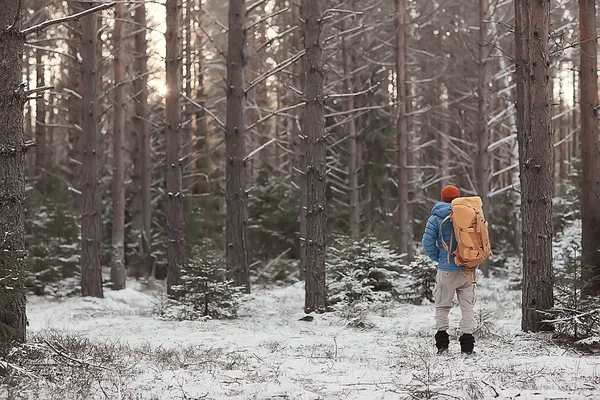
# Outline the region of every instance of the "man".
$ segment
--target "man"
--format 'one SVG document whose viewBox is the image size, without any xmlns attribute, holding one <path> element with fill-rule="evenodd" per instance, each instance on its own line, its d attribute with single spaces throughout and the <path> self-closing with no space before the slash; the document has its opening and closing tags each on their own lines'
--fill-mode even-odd
<svg viewBox="0 0 600 400">
<path fill-rule="evenodd" d="M 460 326 L 463 335 L 460 337 L 461 353 L 472 354 L 474 347 L 474 339 L 473 334 L 476 324 L 474 312 L 475 296 L 475 287 L 465 274 L 465 268 L 455 264 L 454 256 L 446 251 L 443 245 L 442 240 L 449 246 L 452 252 L 456 251 L 457 244 L 453 234 L 453 227 L 451 221 L 447 220 L 442 224 L 445 218 L 451 214 L 451 202 L 460 196 L 460 190 L 454 186 L 446 186 L 441 193 L 441 201 L 432 208 L 432 214 L 427 223 L 422 243 L 425 251 L 431 260 L 438 263 L 435 289 L 434 290 L 436 330 L 435 338 L 438 353 L 447 352 L 449 345 L 449 336 L 447 332 L 449 325 L 449 313 L 453 305 L 453 300 L 456 292 L 462 315 Z"/>
</svg>

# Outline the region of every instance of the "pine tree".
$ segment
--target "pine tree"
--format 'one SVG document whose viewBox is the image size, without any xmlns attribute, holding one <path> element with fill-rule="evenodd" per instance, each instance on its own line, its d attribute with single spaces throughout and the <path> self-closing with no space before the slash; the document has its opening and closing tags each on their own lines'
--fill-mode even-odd
<svg viewBox="0 0 600 400">
<path fill-rule="evenodd" d="M 13 340 L 21 341 L 25 340 L 27 322 L 24 286 L 24 254 L 25 250 L 24 233 L 25 169 L 25 153 L 27 149 L 24 141 L 23 122 L 23 108 L 27 99 L 22 82 L 22 60 L 24 49 L 25 36 L 20 31 L 22 24 L 22 2 L 0 0 L 0 55 L 0 126 L 0 250 L 3 254 L 0 258 L 0 346 L 8 346 Z"/>
<path fill-rule="evenodd" d="M 306 0 L 305 31 L 304 43 L 306 54 L 306 79 L 305 86 L 306 110 L 303 131 L 306 153 L 306 181 L 307 205 L 306 210 L 307 232 L 304 242 L 306 249 L 305 282 L 305 312 L 324 312 L 326 305 L 326 277 L 325 268 L 326 246 L 325 240 L 326 218 L 326 144 L 324 138 L 325 131 L 324 100 L 323 86 L 324 78 L 322 41 L 323 17 L 319 0 Z"/>
<path fill-rule="evenodd" d="M 229 0 L 229 19 L 227 69 L 227 111 L 226 134 L 226 201 L 227 205 L 226 246 L 227 267 L 236 285 L 245 287 L 247 292 L 250 293 L 247 232 L 248 216 L 246 187 L 247 183 L 245 107 L 246 93 L 244 79 L 246 58 L 245 57 L 246 30 L 245 26 L 246 14 L 245 0 Z"/>
</svg>

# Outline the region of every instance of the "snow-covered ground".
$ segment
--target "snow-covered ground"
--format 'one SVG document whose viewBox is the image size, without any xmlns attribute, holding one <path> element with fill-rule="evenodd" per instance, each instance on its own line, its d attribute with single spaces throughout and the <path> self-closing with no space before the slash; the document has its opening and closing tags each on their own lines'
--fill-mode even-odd
<svg viewBox="0 0 600 400">
<path fill-rule="evenodd" d="M 40 378 L 26 390 L 19 389 L 19 395 L 43 399 L 311 399 L 394 399 L 417 398 L 464 399 L 529 399 L 600 398 L 600 359 L 559 347 L 544 335 L 527 335 L 520 333 L 519 292 L 510 291 L 506 280 L 479 280 L 478 307 L 482 325 L 481 336 L 476 343 L 476 355 L 466 358 L 461 355 L 455 331 L 450 356 L 436 356 L 432 338 L 433 307 L 396 304 L 368 313 L 361 328 L 352 327 L 343 316 L 331 314 L 317 315 L 312 322 L 299 321 L 303 316 L 303 286 L 299 284 L 285 288 L 258 291 L 245 303 L 238 319 L 229 321 L 179 322 L 161 320 L 151 315 L 158 298 L 151 293 L 141 291 L 134 282 L 124 291 L 108 291 L 105 299 L 78 298 L 57 300 L 32 297 L 28 302 L 29 331 L 33 341 L 54 336 L 99 346 L 82 360 L 63 360 L 74 365 L 72 374 L 79 374 L 81 370 L 92 371 L 86 385 L 79 383 L 68 386 L 69 375 L 49 380 Z M 456 326 L 459 314 L 455 308 L 452 315 Z"/>
</svg>

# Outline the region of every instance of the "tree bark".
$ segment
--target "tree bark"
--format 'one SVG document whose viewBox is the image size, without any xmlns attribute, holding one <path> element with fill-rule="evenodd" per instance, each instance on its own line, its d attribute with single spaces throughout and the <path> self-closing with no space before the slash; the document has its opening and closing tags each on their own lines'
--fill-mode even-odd
<svg viewBox="0 0 600 400">
<path fill-rule="evenodd" d="M 144 276 L 149 277 L 153 275 L 153 260 L 151 254 L 151 195 L 150 136 L 148 132 L 148 123 L 149 115 L 148 110 L 147 69 L 147 47 L 146 30 L 141 28 L 146 26 L 146 10 L 145 5 L 142 1 L 135 9 L 134 18 L 137 28 L 134 40 L 135 49 L 134 70 L 137 78 L 133 81 L 134 99 L 134 113 L 133 124 L 137 139 L 136 173 L 138 177 L 137 181 L 136 200 L 138 212 L 134 219 L 134 223 L 138 236 L 138 247 L 137 276 Z"/>
<path fill-rule="evenodd" d="M 24 250 L 25 252 L 24 231 L 25 169 L 25 155 L 26 151 L 23 128 L 23 114 L 26 97 L 22 85 L 22 62 L 25 38 L 20 32 L 22 25 L 19 2 L 10 0 L 0 0 L 0 58 L 0 250 L 2 254 L 0 261 L 0 347 L 9 346 L 14 341 L 25 341 L 27 319 L 26 314 Z"/>
<path fill-rule="evenodd" d="M 36 100 L 35 143 L 36 141 L 35 154 L 35 176 L 37 180 L 37 186 L 41 194 L 45 195 L 43 173 L 44 169 L 47 167 L 46 156 L 48 149 L 46 137 L 46 116 L 47 118 L 46 102 L 42 93 Z M 45 69 L 44 62 L 42 58 L 44 51 L 39 49 L 35 49 L 36 67 L 36 83 L 37 87 L 43 87 L 46 85 L 45 78 Z M 37 3 L 38 10 L 44 9 L 44 1 Z M 45 13 L 41 11 L 42 19 Z M 38 35 L 39 39 L 43 35 Z"/>
<path fill-rule="evenodd" d="M 307 233 L 305 241 L 306 251 L 305 282 L 305 312 L 324 312 L 326 308 L 326 277 L 325 268 L 326 246 L 325 238 L 326 220 L 326 146 L 324 138 L 325 129 L 324 96 L 323 91 L 324 77 L 322 39 L 322 29 L 323 17 L 320 7 L 320 0 L 306 0 L 305 29 L 304 45 L 306 52 L 306 88 L 304 92 L 306 100 L 306 111 L 303 130 L 306 150 L 306 178 L 307 206 L 306 213 Z"/>
<path fill-rule="evenodd" d="M 523 228 L 522 331 L 533 332 L 552 329 L 550 325 L 542 322 L 544 318 L 542 312 L 553 307 L 552 234 L 553 162 L 553 154 L 551 110 L 551 86 L 549 68 L 549 18 L 550 2 L 546 0 L 516 0 L 516 14 L 522 34 L 521 48 L 523 57 L 516 57 L 523 61 L 518 71 L 517 79 L 523 87 L 523 104 L 521 112 L 523 131 L 519 133 Z"/>
<path fill-rule="evenodd" d="M 192 73 L 193 59 L 192 32 L 194 25 L 192 17 L 192 13 L 194 13 L 194 1 L 188 0 L 186 2 L 184 23 L 185 31 L 185 93 L 187 98 L 193 98 L 192 90 L 194 82 L 194 78 Z M 187 122 L 184 134 L 184 158 L 186 158 L 186 166 L 189 166 L 184 170 L 185 175 L 190 175 L 195 165 L 193 158 L 195 158 L 193 145 L 194 137 L 192 120 L 193 118 L 192 112 L 193 106 L 186 100 L 186 104 L 184 117 Z M 191 192 L 193 188 L 194 179 L 190 177 L 186 177 L 183 182 L 187 192 Z"/>
<path fill-rule="evenodd" d="M 82 92 L 82 106 L 81 158 L 82 162 L 80 178 L 80 184 L 82 195 L 82 208 L 81 231 L 82 242 L 81 246 L 82 296 L 103 297 L 101 262 L 100 256 L 101 230 L 101 214 L 102 210 L 99 169 L 101 149 L 98 132 L 98 114 L 97 95 L 99 83 L 97 55 L 97 38 L 98 16 L 92 14 L 81 18 L 82 36 L 81 56 L 83 60 L 81 81 L 85 83 Z M 88 9 L 94 7 L 94 3 L 82 3 L 82 9 Z"/>
<path fill-rule="evenodd" d="M 74 188 L 78 188 L 80 183 L 81 165 L 80 154 L 82 118 L 82 100 L 77 96 L 81 94 L 82 87 L 81 78 L 81 65 L 77 62 L 79 51 L 79 46 L 82 41 L 80 31 L 80 25 L 78 21 L 74 21 L 69 24 L 69 39 L 67 43 L 69 55 L 75 59 L 69 61 L 67 86 L 69 90 L 67 104 L 69 109 L 68 114 L 69 129 L 68 132 L 68 150 L 69 182 Z M 67 1 L 69 13 L 74 14 L 80 12 L 82 3 L 79 1 Z M 74 203 L 78 209 L 81 207 L 81 199 L 76 196 Z"/>
<path fill-rule="evenodd" d="M 477 187 L 478 195 L 482 198 L 484 214 L 489 217 L 488 197 L 489 191 L 490 167 L 490 155 L 488 151 L 490 133 L 488 127 L 487 121 L 488 105 L 488 98 L 489 92 L 487 84 L 487 66 L 488 48 L 487 43 L 488 39 L 486 18 L 488 9 L 488 0 L 479 0 L 479 32 L 478 55 L 478 78 L 477 101 L 478 106 L 477 121 L 478 150 L 477 161 L 475 168 L 475 174 L 477 181 Z M 489 264 L 485 261 L 480 267 L 485 277 L 489 277 Z"/>
<path fill-rule="evenodd" d="M 396 124 L 397 146 L 398 210 L 399 238 L 399 252 L 407 255 L 406 260 L 409 263 L 412 259 L 412 245 L 410 224 L 409 201 L 409 195 L 410 189 L 408 165 L 408 150 L 409 152 L 406 110 L 407 105 L 406 78 L 406 17 L 407 7 L 406 0 L 396 0 L 395 4 L 396 6 L 395 27 L 396 31 L 396 78 L 397 82 L 396 86 L 398 107 Z"/>
<path fill-rule="evenodd" d="M 349 154 L 348 171 L 348 177 L 350 192 L 350 231 L 351 237 L 358 238 L 360 235 L 360 217 L 361 213 L 360 204 L 360 191 L 358 179 L 359 166 L 356 124 L 355 118 L 350 118 L 347 125 L 348 131 L 348 150 Z M 349 93 L 354 93 L 354 77 L 352 73 L 353 67 L 353 59 L 347 37 L 342 36 L 342 50 L 345 90 Z M 355 107 L 354 97 L 352 96 L 345 101 L 347 111 L 351 112 Z M 344 31 L 350 29 L 349 19 L 345 18 L 342 29 Z M 352 8 L 353 4 L 349 6 Z"/>
<path fill-rule="evenodd" d="M 229 0 L 229 22 L 227 68 L 227 111 L 226 134 L 226 197 L 227 209 L 226 240 L 227 268 L 236 285 L 244 288 L 246 292 L 250 293 L 247 233 L 248 214 L 246 189 L 247 179 L 246 150 L 245 107 L 246 94 L 245 89 L 245 70 L 246 60 L 245 56 L 246 32 L 245 23 L 246 19 L 245 0 Z"/>
<path fill-rule="evenodd" d="M 580 34 L 581 45 L 580 56 L 580 82 L 581 134 L 582 182 L 582 207 L 581 211 L 582 225 L 582 263 L 588 269 L 589 287 L 588 293 L 595 295 L 600 294 L 600 139 L 598 135 L 598 91 L 597 58 L 596 9 L 594 0 L 579 0 Z"/>
<path fill-rule="evenodd" d="M 302 137 L 302 127 L 304 119 L 304 114 L 301 107 L 296 109 L 295 119 L 292 123 L 293 159 L 292 175 L 299 191 L 299 229 L 300 245 L 299 276 L 300 280 L 305 280 L 306 262 L 306 240 L 307 236 L 306 213 L 307 200 L 306 179 L 306 142 Z M 299 24 L 300 29 L 293 33 L 292 42 L 293 51 L 297 53 L 301 50 L 302 46 L 301 40 L 304 34 L 304 24 L 300 17 L 305 11 L 305 0 L 301 0 L 299 5 L 292 5 L 292 16 L 294 23 Z M 294 85 L 297 90 L 301 90 L 304 86 L 305 66 L 305 56 L 294 64 Z"/>
<path fill-rule="evenodd" d="M 123 21 L 125 17 L 125 3 L 115 3 L 115 17 L 113 43 L 114 47 L 114 80 L 115 90 L 114 94 L 113 135 L 113 186 L 112 190 L 113 204 L 112 251 L 111 279 L 113 284 L 113 289 L 125 289 L 124 241 L 125 224 L 124 147 L 125 115 L 125 88 L 122 83 L 125 77 L 122 64 L 124 56 L 123 27 Z"/>
<path fill-rule="evenodd" d="M 184 261 L 183 210 L 182 175 L 182 145 L 181 113 L 179 101 L 181 86 L 181 60 L 179 40 L 180 14 L 180 0 L 167 0 L 166 5 L 167 22 L 166 37 L 166 79 L 167 87 L 166 102 L 167 124 L 166 132 L 167 146 L 167 173 L 166 177 L 167 193 L 167 290 L 170 295 L 175 293 L 173 286 L 181 284 L 181 270 Z"/>
</svg>

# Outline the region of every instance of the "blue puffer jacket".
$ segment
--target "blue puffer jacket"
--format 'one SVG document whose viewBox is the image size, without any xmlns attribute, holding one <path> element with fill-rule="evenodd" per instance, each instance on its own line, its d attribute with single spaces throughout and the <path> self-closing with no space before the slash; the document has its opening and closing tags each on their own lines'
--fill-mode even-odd
<svg viewBox="0 0 600 400">
<path fill-rule="evenodd" d="M 425 251 L 430 259 L 438 263 L 438 270 L 447 271 L 451 272 L 464 270 L 464 267 L 456 265 L 452 255 L 448 260 L 448 254 L 443 245 L 441 239 L 442 234 L 446 244 L 450 244 L 451 237 L 453 232 L 453 228 L 452 223 L 448 220 L 443 225 L 441 235 L 440 234 L 440 226 L 443 220 L 451 214 L 451 203 L 439 202 L 432 208 L 432 214 L 428 220 L 422 242 Z M 457 245 L 456 240 L 453 237 L 451 250 L 455 252 Z"/>
</svg>

